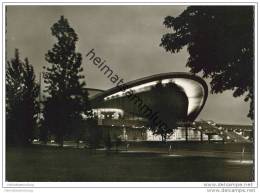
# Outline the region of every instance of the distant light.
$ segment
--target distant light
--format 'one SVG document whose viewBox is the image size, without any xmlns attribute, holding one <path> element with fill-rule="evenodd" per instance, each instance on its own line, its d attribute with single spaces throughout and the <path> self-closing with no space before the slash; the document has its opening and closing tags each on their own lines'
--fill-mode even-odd
<svg viewBox="0 0 260 193">
<path fill-rule="evenodd" d="M 100 113 L 104 113 L 109 112 L 107 113 L 111 112 L 109 113 L 113 112 L 111 113 L 117 113 L 121 115 L 125 114 L 123 113 L 125 112 L 121 109 L 115 108 L 96 108 L 98 109 L 93 109 L 93 112 L 99 114 Z"/>
<path fill-rule="evenodd" d="M 253 160 L 228 160 L 225 162 L 236 164 L 237 164 L 241 165 L 239 164 L 244 165 L 242 164 L 247 165 L 252 165 L 253 164 Z"/>
</svg>

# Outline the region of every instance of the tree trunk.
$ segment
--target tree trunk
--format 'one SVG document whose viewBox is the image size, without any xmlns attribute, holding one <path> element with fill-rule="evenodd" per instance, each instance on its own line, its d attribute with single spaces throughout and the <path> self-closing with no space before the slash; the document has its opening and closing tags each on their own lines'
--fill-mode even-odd
<svg viewBox="0 0 260 193">
<path fill-rule="evenodd" d="M 60 138 L 59 141 L 60 147 L 63 147 L 64 143 L 64 139 L 63 134 L 58 138 Z"/>
<path fill-rule="evenodd" d="M 77 143 L 77 148 L 79 148 L 79 139 L 77 139 L 76 145 Z"/>
<path fill-rule="evenodd" d="M 185 130 L 185 139 L 187 143 L 188 140 L 188 127 L 186 125 Z"/>
</svg>

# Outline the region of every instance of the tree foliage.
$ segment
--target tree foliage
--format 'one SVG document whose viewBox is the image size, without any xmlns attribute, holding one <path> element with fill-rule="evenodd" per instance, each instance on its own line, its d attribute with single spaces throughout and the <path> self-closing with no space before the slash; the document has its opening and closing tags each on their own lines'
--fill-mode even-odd
<svg viewBox="0 0 260 193">
<path fill-rule="evenodd" d="M 36 126 L 36 122 L 39 105 L 38 104 L 37 98 L 39 94 L 39 85 L 35 81 L 35 76 L 33 66 L 29 64 L 28 58 L 25 58 L 24 62 L 20 60 L 19 53 L 18 49 L 16 49 L 14 58 L 7 62 L 6 77 L 6 130 L 7 144 L 14 144 L 25 145 L 30 143 L 33 139 L 34 129 Z"/>
<path fill-rule="evenodd" d="M 102 129 L 99 127 L 97 122 L 98 120 L 93 118 L 88 120 L 87 123 L 86 143 L 87 147 L 92 150 L 96 150 L 100 145 L 102 141 L 102 135 L 103 137 Z"/>
<path fill-rule="evenodd" d="M 188 103 L 188 99 L 183 89 L 173 82 L 168 83 L 163 85 L 160 81 L 151 89 L 150 95 L 152 99 L 156 100 L 151 107 L 153 111 L 158 112 L 158 120 L 150 119 L 148 121 L 148 125 L 153 133 L 153 134 L 157 135 L 161 135 L 163 142 L 172 135 L 177 126 L 177 122 L 182 121 L 187 115 Z M 160 101 L 157 100 L 160 99 Z"/>
<path fill-rule="evenodd" d="M 245 95 L 245 101 L 250 101 L 250 110 L 247 116 L 253 119 L 254 115 L 254 106 L 253 81 L 254 51 L 253 47 L 254 35 L 254 10 L 252 6 L 190 6 L 177 17 L 167 16 L 164 21 L 164 25 L 168 28 L 172 28 L 174 32 L 163 35 L 160 46 L 164 47 L 166 51 L 176 53 L 186 46 L 190 56 L 189 57 L 186 66 L 189 67 L 192 73 L 202 73 L 203 77 L 207 78 L 211 78 L 211 93 L 220 93 L 226 90 L 233 90 L 233 96 L 236 97 Z"/>
<path fill-rule="evenodd" d="M 57 41 L 51 50 L 49 50 L 45 57 L 46 61 L 50 64 L 45 68 L 44 79 L 46 86 L 47 99 L 45 103 L 44 115 L 46 128 L 49 128 L 56 137 L 57 142 L 63 145 L 63 141 L 65 136 L 70 134 L 73 130 L 81 128 L 78 124 L 82 119 L 82 113 L 86 112 L 91 108 L 88 99 L 88 94 L 87 90 L 83 88 L 85 86 L 84 77 L 81 73 L 83 69 L 81 65 L 82 59 L 81 54 L 76 52 L 76 42 L 78 41 L 78 37 L 73 28 L 70 27 L 68 20 L 61 16 L 58 22 L 51 27 L 52 36 L 56 37 Z"/>
</svg>

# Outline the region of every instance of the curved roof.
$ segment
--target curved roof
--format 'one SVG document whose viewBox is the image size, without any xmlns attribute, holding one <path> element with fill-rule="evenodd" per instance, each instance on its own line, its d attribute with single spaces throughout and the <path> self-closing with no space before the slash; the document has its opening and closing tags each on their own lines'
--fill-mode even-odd
<svg viewBox="0 0 260 193">
<path fill-rule="evenodd" d="M 104 90 L 92 88 L 85 88 L 88 92 L 90 98 L 95 96 L 96 95 L 101 93 L 105 91 Z"/>
<path fill-rule="evenodd" d="M 189 100 L 187 120 L 193 121 L 198 115 L 201 111 L 206 101 L 208 94 L 208 88 L 206 82 L 201 78 L 195 75 L 190 73 L 178 72 L 172 72 L 170 73 L 166 73 L 158 74 L 131 81 L 122 85 L 127 89 L 123 91 L 120 87 L 117 86 L 107 90 L 92 97 L 91 101 L 95 104 L 99 104 L 101 102 L 123 96 L 126 91 L 131 89 L 135 94 L 149 90 L 153 86 L 160 82 L 163 84 L 165 84 L 169 82 L 173 82 L 183 88 L 183 89 Z"/>
</svg>

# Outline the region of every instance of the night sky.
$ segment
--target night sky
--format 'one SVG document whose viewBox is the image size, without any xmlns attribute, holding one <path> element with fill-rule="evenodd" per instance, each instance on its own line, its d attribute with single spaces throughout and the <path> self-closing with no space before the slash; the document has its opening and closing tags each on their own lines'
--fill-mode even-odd
<svg viewBox="0 0 260 193">
<path fill-rule="evenodd" d="M 126 82 L 147 76 L 167 72 L 189 72 L 189 68 L 185 67 L 188 55 L 185 47 L 179 54 L 173 54 L 167 53 L 163 48 L 159 46 L 162 35 L 170 30 L 166 29 L 163 24 L 164 17 L 169 15 L 176 16 L 184 10 L 185 6 L 168 5 L 166 6 L 155 6 L 149 5 L 144 6 L 136 5 L 127 6 L 111 5 L 106 6 L 102 5 L 98 6 L 8 6 L 6 16 L 6 46 L 7 60 L 14 56 L 14 48 L 18 48 L 22 59 L 28 57 L 31 64 L 34 66 L 38 81 L 39 73 L 43 71 L 43 67 L 46 63 L 44 56 L 48 49 L 51 49 L 56 40 L 51 34 L 50 27 L 59 19 L 61 15 L 68 19 L 70 24 L 78 34 L 79 40 L 77 44 L 77 51 L 82 53 L 85 80 L 89 88 L 108 89 L 114 85 L 84 56 L 94 47 L 96 55 L 106 62 Z M 251 124 L 251 120 L 246 117 L 249 108 L 249 104 L 243 101 L 243 97 L 239 98 L 234 98 L 231 91 L 227 91 L 221 94 L 213 95 L 210 94 L 203 110 L 197 119 L 212 120 L 219 123 L 242 124 Z"/>
</svg>

